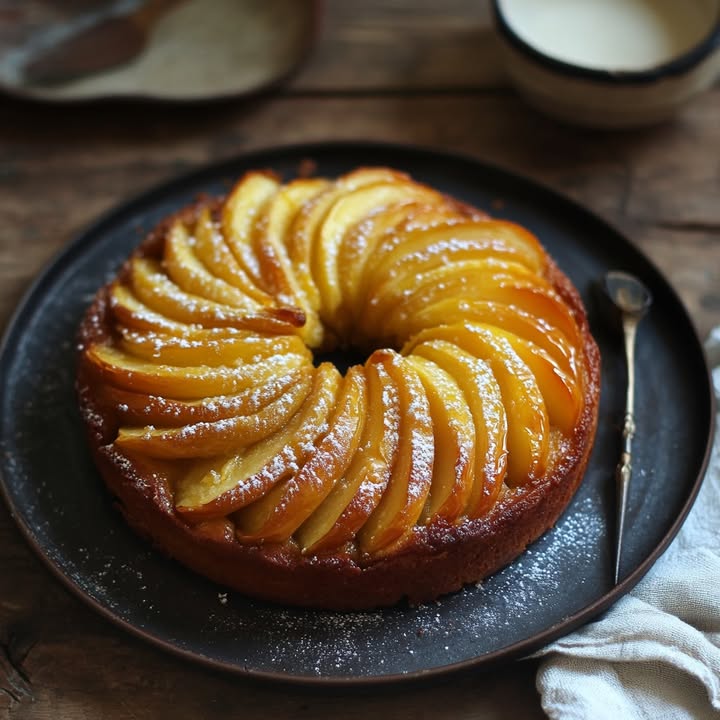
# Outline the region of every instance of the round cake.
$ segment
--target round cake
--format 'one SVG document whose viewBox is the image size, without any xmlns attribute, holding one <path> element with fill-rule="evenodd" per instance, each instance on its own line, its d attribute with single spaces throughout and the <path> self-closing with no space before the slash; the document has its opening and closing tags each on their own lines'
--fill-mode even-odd
<svg viewBox="0 0 720 720">
<path fill-rule="evenodd" d="M 248 172 L 224 199 L 203 199 L 166 220 L 143 241 L 112 282 L 100 289 L 81 326 L 77 384 L 80 406 L 97 467 L 130 525 L 169 555 L 212 580 L 251 596 L 285 604 L 338 609 L 359 609 L 432 600 L 500 569 L 556 522 L 582 479 L 594 439 L 598 411 L 600 360 L 578 292 L 528 229 L 490 216 L 389 168 L 361 168 L 333 180 L 303 176 L 285 184 L 271 172 Z"/>
</svg>

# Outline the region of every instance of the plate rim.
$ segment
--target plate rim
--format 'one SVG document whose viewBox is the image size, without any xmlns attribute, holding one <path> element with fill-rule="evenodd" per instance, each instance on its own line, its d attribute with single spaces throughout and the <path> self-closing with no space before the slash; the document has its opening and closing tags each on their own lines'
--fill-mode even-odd
<svg viewBox="0 0 720 720">
<path fill-rule="evenodd" d="M 133 215 L 137 206 L 156 204 L 158 198 L 178 193 L 185 187 L 235 174 L 238 166 L 250 167 L 255 157 L 262 157 L 266 166 L 273 158 L 299 157 L 332 151 L 350 154 L 388 152 L 448 161 L 503 176 L 508 182 L 536 191 L 588 218 L 611 233 L 661 280 L 692 334 L 705 368 L 703 380 L 707 387 L 708 436 L 698 474 L 680 511 L 660 541 L 642 562 L 636 566 L 616 585 L 592 603 L 541 631 L 504 647 L 454 663 L 400 673 L 381 675 L 316 676 L 253 669 L 217 659 L 198 651 L 185 649 L 123 618 L 87 592 L 51 559 L 29 525 L 23 521 L 11 497 L 10 484 L 0 463 L 0 493 L 14 523 L 29 546 L 56 579 L 75 596 L 114 625 L 176 656 L 214 669 L 255 680 L 303 686 L 363 687 L 412 683 L 433 678 L 442 678 L 464 671 L 489 669 L 501 662 L 515 661 L 580 627 L 616 602 L 641 580 L 674 539 L 692 508 L 704 479 L 711 456 L 716 420 L 716 402 L 712 388 L 711 373 L 697 328 L 674 287 L 655 263 L 627 236 L 604 217 L 572 198 L 542 182 L 470 154 L 427 145 L 352 139 L 275 145 L 252 149 L 234 156 L 205 164 L 157 183 L 116 203 L 73 234 L 70 240 L 48 260 L 26 290 L 12 312 L 0 340 L 0 378 L 6 377 L 5 369 L 10 363 L 10 351 L 23 336 L 24 321 L 33 314 L 33 306 L 43 295 L 43 287 L 72 266 L 75 255 L 81 255 L 106 226 L 113 226 L 119 219 Z M 0 408 L 5 404 L 6 385 L 3 380 L 0 384 Z"/>
</svg>

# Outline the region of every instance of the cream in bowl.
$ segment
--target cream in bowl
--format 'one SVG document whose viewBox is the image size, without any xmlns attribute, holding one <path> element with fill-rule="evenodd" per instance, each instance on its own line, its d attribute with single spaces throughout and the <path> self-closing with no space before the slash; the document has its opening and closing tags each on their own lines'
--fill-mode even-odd
<svg viewBox="0 0 720 720">
<path fill-rule="evenodd" d="M 720 0 L 495 0 L 493 4 L 495 20 L 507 73 L 515 86 L 539 109 L 567 121 L 594 127 L 629 127 L 657 122 L 670 116 L 696 94 L 710 86 L 720 71 Z"/>
</svg>

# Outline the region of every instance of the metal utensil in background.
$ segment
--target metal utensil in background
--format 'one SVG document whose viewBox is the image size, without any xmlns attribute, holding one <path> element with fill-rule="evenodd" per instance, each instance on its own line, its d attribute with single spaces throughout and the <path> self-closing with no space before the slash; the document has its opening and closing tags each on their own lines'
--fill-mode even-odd
<svg viewBox="0 0 720 720">
<path fill-rule="evenodd" d="M 6 54 L 1 63 L 4 76 L 15 75 L 18 81 L 26 85 L 51 85 L 63 83 L 114 68 L 129 62 L 143 52 L 151 29 L 158 20 L 183 0 L 120 0 L 101 10 L 79 16 L 62 25 L 54 26 L 29 38 L 25 45 Z"/>
<path fill-rule="evenodd" d="M 624 442 L 623 450 L 615 472 L 617 500 L 617 535 L 614 582 L 618 584 L 629 485 L 632 474 L 632 443 L 636 429 L 634 411 L 635 377 L 635 347 L 636 333 L 639 322 L 646 313 L 652 302 L 651 294 L 641 281 L 632 275 L 619 271 L 611 271 L 605 275 L 603 284 L 605 292 L 621 313 L 627 369 L 626 406 L 622 433 Z"/>
</svg>

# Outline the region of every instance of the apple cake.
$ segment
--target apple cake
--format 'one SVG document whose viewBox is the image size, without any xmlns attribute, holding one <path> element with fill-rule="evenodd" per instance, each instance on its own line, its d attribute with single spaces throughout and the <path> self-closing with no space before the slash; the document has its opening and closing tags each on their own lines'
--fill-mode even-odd
<svg viewBox="0 0 720 720">
<path fill-rule="evenodd" d="M 162 222 L 129 258 L 112 282 L 100 289 L 81 326 L 77 383 L 80 406 L 97 467 L 130 525 L 172 557 L 214 581 L 255 597 L 298 606 L 355 609 L 427 601 L 477 581 L 507 564 L 556 521 L 580 483 L 592 447 L 597 422 L 600 361 L 578 292 L 528 229 L 482 212 L 389 168 L 361 168 L 336 179 L 304 177 L 285 183 L 268 171 L 248 172 L 224 199 L 202 199 Z M 359 357 L 357 364 L 330 362 L 331 352 Z"/>
</svg>

